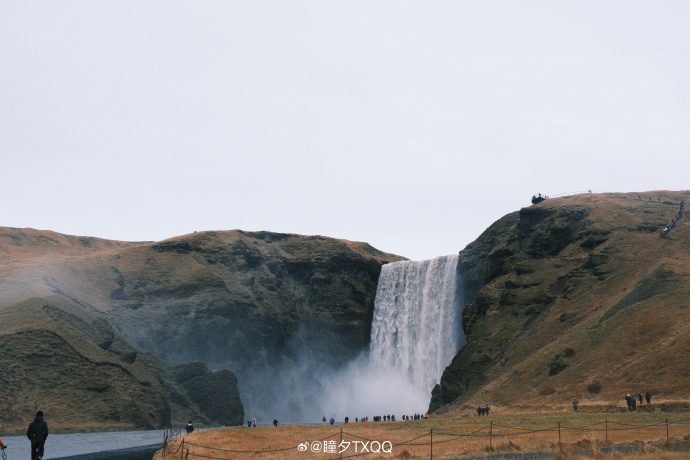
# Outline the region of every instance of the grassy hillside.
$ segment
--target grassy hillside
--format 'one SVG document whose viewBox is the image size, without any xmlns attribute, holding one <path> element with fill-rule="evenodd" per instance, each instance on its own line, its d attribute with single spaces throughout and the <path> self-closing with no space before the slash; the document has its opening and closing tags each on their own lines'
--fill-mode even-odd
<svg viewBox="0 0 690 460">
<path fill-rule="evenodd" d="M 201 232 L 157 242 L 132 243 L 63 235 L 54 232 L 0 227 L 0 365 L 11 372 L 0 373 L 0 427 L 23 426 L 28 415 L 41 408 L 57 427 L 159 427 L 194 419 L 197 424 L 232 425 L 243 423 L 244 414 L 236 372 L 257 401 L 284 397 L 284 392 L 273 391 L 277 368 L 290 366 L 306 352 L 322 363 L 345 361 L 367 345 L 377 281 L 381 264 L 403 258 L 380 252 L 367 244 L 321 237 L 257 232 Z"/>
<path fill-rule="evenodd" d="M 159 375 L 151 370 L 123 340 L 103 321 L 67 301 L 58 297 L 31 298 L 16 305 L 5 306 L 0 312 L 2 331 L 0 338 L 0 392 L 0 420 L 5 430 L 21 429 L 31 414 L 40 409 L 57 421 L 57 427 L 68 429 L 141 427 L 150 428 L 170 424 L 170 407 L 166 400 L 166 392 Z"/>
<path fill-rule="evenodd" d="M 690 224 L 684 215 L 666 237 L 660 238 L 660 230 L 674 218 L 682 200 L 690 198 L 690 192 L 652 192 L 636 194 L 586 194 L 548 200 L 503 217 L 460 254 L 468 304 L 462 314 L 468 340 L 447 369 L 435 391 L 431 406 L 439 414 L 458 415 L 486 403 L 506 410 L 570 404 L 573 398 L 591 405 L 621 407 L 625 394 L 652 391 L 654 398 L 683 399 L 690 393 Z"/>
<path fill-rule="evenodd" d="M 224 232 L 200 232 L 159 242 L 134 246 L 88 259 L 51 281 L 54 289 L 97 310 L 135 344 L 171 364 L 200 360 L 213 370 L 230 369 L 236 374 L 245 407 L 251 407 L 253 414 L 293 413 L 306 404 L 286 397 L 296 396 L 306 382 L 312 381 L 316 367 L 332 369 L 347 362 L 368 346 L 378 277 L 383 263 L 403 259 L 377 250 L 367 244 L 323 237 L 259 232 L 228 231 Z"/>
</svg>

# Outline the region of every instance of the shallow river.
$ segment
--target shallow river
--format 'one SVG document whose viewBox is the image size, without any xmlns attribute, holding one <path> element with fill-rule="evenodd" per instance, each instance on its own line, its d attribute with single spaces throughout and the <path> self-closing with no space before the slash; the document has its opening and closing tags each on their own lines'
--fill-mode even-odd
<svg viewBox="0 0 690 460">
<path fill-rule="evenodd" d="M 163 445 L 165 430 L 153 430 L 149 431 L 138 431 L 95 433 L 51 434 L 47 438 L 43 460 L 55 459 L 92 453 L 147 446 Z M 8 447 L 6 451 L 8 460 L 30 459 L 30 442 L 25 436 L 10 436 L 1 438 Z"/>
</svg>

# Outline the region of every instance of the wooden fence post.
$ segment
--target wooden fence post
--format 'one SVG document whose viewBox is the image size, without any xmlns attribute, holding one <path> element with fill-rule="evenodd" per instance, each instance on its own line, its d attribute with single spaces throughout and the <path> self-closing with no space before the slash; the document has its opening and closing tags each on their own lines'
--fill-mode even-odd
<svg viewBox="0 0 690 460">
<path fill-rule="evenodd" d="M 493 423 L 491 420 L 490 425 L 490 450 L 493 450 L 492 443 L 492 437 L 493 427 Z"/>
<path fill-rule="evenodd" d="M 666 437 L 667 445 L 669 442 L 669 427 L 668 418 L 665 419 L 666 423 Z"/>
<path fill-rule="evenodd" d="M 608 442 L 608 418 L 606 418 L 605 423 L 605 440 L 607 444 Z"/>
<path fill-rule="evenodd" d="M 433 459 L 433 428 L 431 428 L 430 431 L 430 459 L 434 460 Z"/>
<path fill-rule="evenodd" d="M 561 445 L 561 422 L 558 422 L 558 442 L 559 448 Z"/>
</svg>

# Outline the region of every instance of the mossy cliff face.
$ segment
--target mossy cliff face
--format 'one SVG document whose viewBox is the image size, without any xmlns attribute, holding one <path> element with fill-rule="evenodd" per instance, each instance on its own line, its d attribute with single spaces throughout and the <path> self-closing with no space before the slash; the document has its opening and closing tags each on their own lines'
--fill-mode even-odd
<svg viewBox="0 0 690 460">
<path fill-rule="evenodd" d="M 199 233 L 128 250 L 110 259 L 102 269 L 109 280 L 110 292 L 98 301 L 101 310 L 116 327 L 139 346 L 172 364 L 198 360 L 213 369 L 229 369 L 237 374 L 243 399 L 252 404 L 275 396 L 275 380 L 285 368 L 315 363 L 328 368 L 335 368 L 347 362 L 368 345 L 377 283 L 382 264 L 402 258 L 382 253 L 365 244 L 320 237 L 310 237 L 262 232 L 254 233 L 235 231 Z"/>
<path fill-rule="evenodd" d="M 224 233 L 208 232 L 132 249 L 110 260 L 111 291 L 101 304 L 107 317 L 140 346 L 153 352 L 168 362 L 202 361 L 211 367 L 235 369 L 241 373 L 247 368 L 267 365 L 279 356 L 294 357 L 307 346 L 318 358 L 346 361 L 368 344 L 377 281 L 382 262 L 401 259 L 378 252 L 371 247 L 325 238 L 267 233 L 228 232 Z M 133 266 L 131 259 L 143 262 Z"/>
<path fill-rule="evenodd" d="M 4 369 L 0 391 L 0 418 L 6 430 L 23 430 L 31 414 L 39 407 L 50 420 L 53 428 L 65 430 L 122 429 L 128 428 L 149 429 L 167 427 L 191 418 L 204 425 L 239 424 L 244 418 L 235 380 L 209 371 L 205 367 L 192 369 L 184 379 L 179 378 L 176 370 L 132 345 L 101 317 L 60 296 L 46 296 L 26 300 L 17 304 L 4 305 L 0 313 L 2 332 L 0 336 L 0 368 Z M 207 389 L 206 397 L 219 399 L 218 406 L 228 410 L 222 415 L 200 406 L 197 392 L 192 392 L 186 383 L 194 377 L 210 381 L 222 379 L 226 384 L 222 389 Z"/>
<path fill-rule="evenodd" d="M 368 345 L 378 276 L 382 265 L 403 258 L 378 251 L 367 244 L 329 238 L 260 232 L 202 232 L 153 243 L 128 243 L 73 237 L 28 229 L 1 229 L 0 252 L 6 262 L 0 269 L 0 286 L 6 295 L 2 306 L 30 297 L 59 299 L 90 314 L 117 332 L 120 341 L 110 344 L 106 334 L 92 339 L 92 344 L 119 354 L 118 359 L 138 363 L 148 356 L 159 360 L 146 363 L 160 375 L 170 406 L 160 419 L 188 419 L 189 407 L 196 408 L 195 416 L 220 424 L 240 424 L 244 416 L 237 392 L 239 386 L 245 404 L 284 399 L 285 387 L 275 380 L 281 372 L 300 368 L 308 378 L 309 367 L 315 364 L 331 370 L 347 362 Z M 224 388 L 235 396 L 226 401 L 219 391 Z M 56 307 L 51 314 L 67 319 Z M 72 318 L 61 323 L 76 323 Z"/>
<path fill-rule="evenodd" d="M 502 405 L 562 401 L 613 398 L 644 387 L 671 394 L 684 386 L 681 367 L 671 365 L 667 371 L 671 376 L 661 385 L 654 377 L 653 363 L 636 359 L 641 352 L 634 339 L 644 340 L 647 348 L 667 339 L 663 320 L 686 314 L 684 302 L 689 291 L 683 282 L 690 275 L 690 264 L 678 254 L 689 254 L 685 236 L 688 229 L 681 219 L 668 238 L 660 238 L 658 232 L 677 212 L 680 202 L 690 196 L 683 192 L 653 192 L 653 202 L 648 194 L 623 194 L 581 195 L 548 200 L 503 217 L 460 253 L 460 267 L 467 303 L 463 311 L 463 327 L 467 335 L 467 342 L 448 367 L 433 392 L 430 410 L 439 413 L 460 413 L 482 404 Z M 628 374 L 630 367 L 606 367 L 621 362 L 635 362 L 635 379 Z M 674 344 L 672 354 L 680 357 L 690 346 Z M 630 326 L 642 322 L 647 325 L 631 333 Z"/>
</svg>

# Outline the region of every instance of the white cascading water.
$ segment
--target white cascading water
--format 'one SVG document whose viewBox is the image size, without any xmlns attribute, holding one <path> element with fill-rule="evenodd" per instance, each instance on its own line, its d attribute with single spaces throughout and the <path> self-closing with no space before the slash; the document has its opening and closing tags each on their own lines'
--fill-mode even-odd
<svg viewBox="0 0 690 460">
<path fill-rule="evenodd" d="M 296 415 L 293 410 L 288 418 L 299 422 L 298 416 L 308 420 L 334 417 L 338 420 L 375 415 L 424 413 L 428 409 L 433 387 L 440 379 L 443 372 L 465 340 L 460 325 L 462 299 L 457 276 L 458 256 L 454 255 L 423 261 L 396 262 L 384 265 L 379 279 L 375 302 L 369 354 L 362 354 L 339 370 L 310 368 L 310 379 L 298 378 L 299 390 L 294 391 L 304 396 L 304 400 L 295 407 L 303 412 Z M 284 383 L 291 380 L 283 375 L 280 380 Z"/>
<path fill-rule="evenodd" d="M 371 363 L 381 367 L 395 369 L 403 372 L 417 389 L 429 394 L 460 347 L 464 344 L 465 338 L 460 325 L 462 302 L 457 271 L 458 255 L 450 255 L 429 260 L 396 262 L 384 265 L 378 282 L 372 326 L 370 355 Z"/>
</svg>

